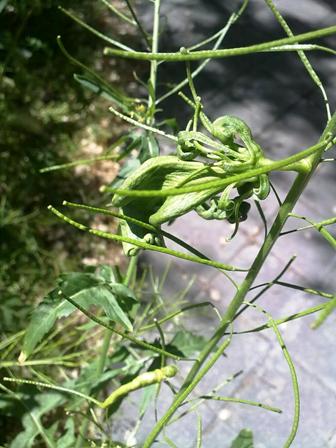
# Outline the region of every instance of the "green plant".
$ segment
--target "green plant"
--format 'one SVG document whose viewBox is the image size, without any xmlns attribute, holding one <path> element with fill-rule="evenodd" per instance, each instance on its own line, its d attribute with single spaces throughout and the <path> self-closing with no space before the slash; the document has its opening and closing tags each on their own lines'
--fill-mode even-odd
<svg viewBox="0 0 336 448">
<path fill-rule="evenodd" d="M 116 234 L 87 226 L 69 217 L 53 206 L 48 207 L 58 217 L 81 231 L 123 243 L 124 251 L 130 260 L 124 274 L 117 265 L 112 268 L 104 266 L 86 273 L 72 273 L 61 276 L 58 285 L 39 305 L 24 336 L 22 351 L 18 362 L 29 367 L 29 358 L 60 318 L 68 318 L 77 309 L 91 320 L 89 331 L 105 328 L 100 355 L 90 354 L 91 366 L 84 368 L 80 364 L 77 378 L 58 385 L 55 380 L 39 381 L 5 377 L 3 380 L 53 389 L 59 400 L 57 406 L 65 407 L 65 395 L 70 397 L 66 403 L 67 409 L 85 416 L 84 423 L 77 429 L 75 416 L 68 420 L 67 430 L 61 437 L 69 437 L 70 446 L 84 446 L 89 437 L 90 424 L 97 427 L 106 446 L 119 446 L 104 429 L 104 418 L 117 412 L 126 395 L 136 390 L 145 389 L 139 408 L 138 424 L 142 421 L 150 401 L 155 401 L 162 385 L 177 373 L 176 363 L 184 359 L 194 361 L 191 368 L 179 387 L 170 385 L 174 396 L 169 408 L 153 427 L 142 446 L 150 448 L 161 434 L 168 446 L 175 446 L 164 433 L 165 427 L 184 416 L 182 411 L 176 416 L 182 405 L 190 402 L 190 395 L 218 360 L 228 349 L 235 335 L 234 322 L 247 308 L 252 307 L 267 317 L 267 323 L 242 333 L 273 329 L 290 372 L 294 398 L 294 416 L 290 432 L 282 446 L 290 447 L 296 435 L 300 413 L 299 387 L 294 366 L 279 329 L 280 324 L 320 311 L 316 327 L 335 309 L 335 295 L 279 281 L 293 259 L 274 280 L 264 285 L 262 290 L 251 301 L 246 299 L 262 266 L 284 227 L 302 193 L 326 152 L 336 143 L 336 114 L 332 115 L 323 85 L 304 52 L 318 50 L 336 53 L 331 48 L 301 42 L 335 33 L 336 26 L 295 36 L 271 0 L 264 0 L 289 37 L 270 42 L 235 49 L 219 50 L 218 46 L 228 30 L 244 11 L 248 4 L 246 0 L 220 32 L 190 49 L 182 49 L 176 53 L 158 53 L 160 0 L 154 0 L 153 36 L 148 37 L 128 0 L 129 15 L 117 14 L 124 20 L 137 26 L 147 46 L 151 43 L 151 52 L 137 52 L 116 41 L 100 36 L 119 49 L 106 48 L 105 54 L 150 61 L 148 99 L 131 99 L 116 93 L 90 69 L 77 61 L 62 47 L 66 56 L 90 76 L 77 75 L 76 79 L 90 89 L 94 84 L 107 93 L 113 105 L 110 110 L 115 116 L 142 130 L 141 138 L 131 131 L 124 140 L 123 157 L 136 147 L 139 157 L 126 161 L 118 181 L 105 187 L 103 193 L 114 195 L 110 206 L 122 208 L 120 212 L 105 208 L 65 201 L 63 205 L 91 213 L 109 215 L 120 220 L 120 232 Z M 241 56 L 261 51 L 277 52 L 296 51 L 307 71 L 321 91 L 326 107 L 326 126 L 318 142 L 292 156 L 276 161 L 267 158 L 247 125 L 239 118 L 227 115 L 212 121 L 205 114 L 193 80 L 200 70 L 192 71 L 188 61 L 205 59 L 200 68 L 211 58 Z M 167 304 L 160 295 L 164 279 L 158 282 L 151 277 L 153 297 L 148 303 L 143 302 L 145 276 L 137 280 L 138 252 L 142 249 L 157 251 L 219 269 L 235 285 L 235 293 L 212 336 L 206 339 L 175 327 L 169 333 L 162 326 L 193 309 L 210 304 L 185 305 Z M 243 268 L 211 260 L 194 248 L 159 227 L 194 209 L 204 219 L 223 219 L 235 224 L 234 237 L 240 222 L 247 219 L 250 205 L 247 201 L 253 198 L 264 222 L 262 202 L 270 192 L 269 172 L 278 170 L 295 172 L 295 179 L 284 201 L 279 203 L 278 211 L 270 230 L 265 229 L 265 238 L 251 267 Z M 255 304 L 257 299 L 275 283 L 327 298 L 325 303 L 276 320 L 267 312 Z M 157 104 L 185 85 L 189 86 L 192 98 L 181 95 L 194 112 L 185 130 L 170 135 L 156 125 Z M 178 61 L 186 62 L 187 79 L 157 99 L 158 62 Z M 50 410 L 39 393 L 41 399 L 34 437 L 40 435 L 48 446 L 56 446 L 57 424 L 44 431 L 40 416 Z M 204 399 L 238 402 L 280 413 L 280 409 L 260 403 L 235 397 L 216 396 L 219 386 L 213 393 L 197 397 L 197 403 L 187 411 L 195 411 Z M 308 218 L 302 217 L 335 248 L 336 240 L 324 227 L 335 223 L 335 217 L 317 224 Z M 174 142 L 177 153 L 168 156 L 160 155 L 157 134 Z M 231 447 L 253 447 L 253 438 L 251 432 L 243 429 Z M 192 254 L 181 252 L 166 247 L 164 238 L 173 240 Z M 105 385 L 111 379 L 119 378 L 113 394 L 106 394 Z M 2 384 L 1 389 L 15 399 L 25 401 L 23 397 Z M 202 446 L 202 424 L 199 418 L 197 433 L 197 446 Z M 212 50 L 193 51 L 213 40 L 217 40 Z M 246 271 L 245 279 L 240 283 L 232 276 L 235 271 Z M 68 12 L 67 14 L 95 34 L 100 34 Z M 104 415 L 96 415 L 95 406 L 108 409 Z M 167 119 L 161 123 L 167 126 L 172 121 Z M 153 340 L 154 328 L 159 337 Z M 25 438 L 31 429 L 27 424 Z M 204 131 L 199 129 L 199 122 L 204 126 Z M 89 310 L 93 306 L 97 309 L 95 313 Z M 146 340 L 140 336 L 147 331 Z M 11 350 L 18 347 L 16 340 Z M 71 165 L 84 163 L 78 160 Z M 63 165 L 54 169 L 69 168 Z M 96 398 L 101 393 L 103 400 Z"/>
</svg>

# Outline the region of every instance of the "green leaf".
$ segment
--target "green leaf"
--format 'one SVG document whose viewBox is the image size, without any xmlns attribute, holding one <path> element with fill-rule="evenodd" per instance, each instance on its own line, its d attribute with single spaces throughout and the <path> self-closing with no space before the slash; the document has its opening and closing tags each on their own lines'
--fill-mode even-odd
<svg viewBox="0 0 336 448">
<path fill-rule="evenodd" d="M 241 430 L 236 439 L 232 442 L 231 447 L 232 448 L 254 448 L 253 437 L 253 432 L 247 429 L 242 429 L 244 430 Z"/>
<path fill-rule="evenodd" d="M 141 144 L 138 158 L 141 164 L 145 162 L 147 160 L 151 158 L 159 156 L 159 147 L 157 141 L 155 137 L 152 133 L 147 133 L 147 134 L 143 136 L 141 140 Z"/>
<path fill-rule="evenodd" d="M 115 275 L 113 269 L 108 265 L 100 265 L 97 270 L 97 274 L 96 275 L 104 281 L 109 284 L 112 283 L 114 283 L 118 280 L 115 278 Z"/>
<path fill-rule="evenodd" d="M 135 303 L 138 303 L 138 301 L 134 294 L 134 293 L 130 288 L 125 285 L 121 283 L 116 283 L 109 285 L 113 293 L 117 297 L 118 301 L 118 302 L 122 307 L 123 311 L 124 310 L 130 311 Z"/>
<path fill-rule="evenodd" d="M 116 89 L 111 87 L 110 85 L 106 85 L 101 83 L 96 79 L 94 80 L 84 75 L 74 74 L 74 79 L 85 88 L 95 93 L 100 95 L 116 104 L 120 107 L 127 110 L 127 104 L 131 105 L 131 103 L 126 96 Z"/>
<path fill-rule="evenodd" d="M 18 434 L 8 447 L 13 448 L 29 448 L 35 446 L 34 443 L 35 438 L 39 435 L 43 438 L 45 446 L 56 448 L 56 443 L 53 437 L 49 436 L 51 432 L 46 430 L 43 426 L 41 419 L 47 412 L 53 411 L 65 401 L 64 396 L 58 393 L 52 392 L 43 392 L 34 396 L 35 401 L 35 405 L 32 405 L 32 400 L 30 396 L 25 403 L 25 408 L 29 409 L 22 419 L 22 423 L 24 430 Z"/>
<path fill-rule="evenodd" d="M 140 167 L 140 162 L 138 159 L 134 158 L 135 159 L 128 159 L 123 165 L 118 174 L 113 182 L 110 183 L 110 187 L 117 188 L 122 185 L 122 184 L 127 177 L 138 168 Z"/>
<path fill-rule="evenodd" d="M 76 438 L 75 431 L 75 427 L 73 419 L 71 417 L 67 416 L 66 422 L 64 428 L 65 432 L 64 435 L 57 439 L 57 448 L 71 448 L 75 446 Z"/>
<path fill-rule="evenodd" d="M 206 344 L 208 340 L 202 336 L 194 334 L 190 332 L 185 330 L 186 331 L 178 331 L 170 342 L 169 347 L 176 348 L 177 352 L 185 357 L 190 357 L 195 353 L 201 351 Z"/>
<path fill-rule="evenodd" d="M 129 331 L 133 330 L 132 323 L 123 309 L 123 305 L 126 309 L 130 308 L 129 304 L 130 300 L 137 301 L 129 289 L 118 284 L 109 284 L 104 282 L 98 277 L 92 274 L 78 273 L 69 273 L 61 276 L 62 280 L 60 288 L 64 294 L 77 302 L 86 309 L 91 305 L 97 305 L 102 306 L 107 316 L 113 321 L 117 322 L 124 326 Z M 120 305 L 116 296 L 120 296 Z"/>
<path fill-rule="evenodd" d="M 87 273 L 70 273 L 61 275 L 59 279 L 59 287 L 52 291 L 39 305 L 33 313 L 31 321 L 26 331 L 24 339 L 22 352 L 19 359 L 23 363 L 27 357 L 31 355 L 34 349 L 41 339 L 51 330 L 57 319 L 68 316 L 77 309 L 65 299 L 60 299 L 58 292 L 61 291 L 65 296 L 70 298 L 78 303 L 86 309 L 93 305 L 102 307 L 106 315 L 111 321 L 119 323 L 129 331 L 134 330 L 128 314 L 135 302 L 137 301 L 132 291 L 124 285 L 116 283 L 109 283 L 115 279 L 105 266 L 104 269 L 95 274 Z"/>
<path fill-rule="evenodd" d="M 60 301 L 57 293 L 58 289 L 56 289 L 48 294 L 46 298 L 40 303 L 37 309 L 33 312 L 31 320 L 25 333 L 22 351 L 19 357 L 19 362 L 24 362 L 31 354 L 36 346 L 46 333 L 47 334 L 53 326 L 56 320 L 60 318 L 69 316 L 75 309 L 72 304 L 64 300 Z"/>
</svg>

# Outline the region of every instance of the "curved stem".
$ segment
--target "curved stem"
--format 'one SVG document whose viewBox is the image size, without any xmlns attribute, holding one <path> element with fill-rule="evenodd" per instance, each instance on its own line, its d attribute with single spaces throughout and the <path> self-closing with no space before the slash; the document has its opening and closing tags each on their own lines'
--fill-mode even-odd
<svg viewBox="0 0 336 448">
<path fill-rule="evenodd" d="M 95 229 L 92 229 L 64 215 L 60 211 L 49 205 L 48 209 L 61 219 L 82 231 L 85 231 L 98 237 L 112 240 L 120 242 L 126 242 L 141 248 L 162 253 L 186 260 L 218 268 L 222 270 L 241 272 L 247 271 L 247 269 L 237 267 L 200 257 L 187 254 L 183 252 L 179 252 L 162 246 L 157 246 L 153 244 L 146 243 L 140 240 L 134 238 L 124 237 L 119 235 L 106 232 Z"/>
</svg>

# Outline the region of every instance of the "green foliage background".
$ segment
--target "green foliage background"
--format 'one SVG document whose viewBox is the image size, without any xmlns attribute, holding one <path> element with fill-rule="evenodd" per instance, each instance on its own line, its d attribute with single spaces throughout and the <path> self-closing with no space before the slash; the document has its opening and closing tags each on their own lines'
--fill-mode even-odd
<svg viewBox="0 0 336 448">
<path fill-rule="evenodd" d="M 72 231 L 66 228 L 68 238 L 64 238 L 64 226 L 58 224 L 45 209 L 50 202 L 58 203 L 69 194 L 73 198 L 90 198 L 94 179 L 88 179 L 69 171 L 64 171 L 43 175 L 38 172 L 43 167 L 72 160 L 80 154 L 79 145 L 83 130 L 90 126 L 96 140 L 106 146 L 114 133 L 103 129 L 99 124 L 104 102 L 83 88 L 73 80 L 74 69 L 61 52 L 56 42 L 56 36 L 60 34 L 72 54 L 86 64 L 97 67 L 98 71 L 112 73 L 115 69 L 101 64 L 101 43 L 58 10 L 59 5 L 73 9 L 79 17 L 104 30 L 111 17 L 98 2 L 66 0 L 62 1 L 0 1 L 0 72 L 1 76 L 0 105 L 0 268 L 0 329 L 13 333 L 23 326 L 32 302 L 52 286 L 55 276 L 63 269 L 76 267 L 80 259 L 75 239 L 71 239 Z M 60 240 L 67 241 L 63 251 L 51 251 Z"/>
</svg>

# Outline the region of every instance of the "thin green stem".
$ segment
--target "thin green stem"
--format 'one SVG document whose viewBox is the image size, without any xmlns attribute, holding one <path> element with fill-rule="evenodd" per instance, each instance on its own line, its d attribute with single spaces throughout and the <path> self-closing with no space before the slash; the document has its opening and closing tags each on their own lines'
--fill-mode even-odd
<svg viewBox="0 0 336 448">
<path fill-rule="evenodd" d="M 7 337 L 2 341 L 0 343 L 0 349 L 1 357 L 2 359 L 2 355 L 3 351 L 7 346 L 13 344 L 11 343 L 16 343 L 18 339 L 22 338 L 25 333 L 25 330 L 23 330 L 19 332 Z"/>
<path fill-rule="evenodd" d="M 313 307 L 310 307 L 304 310 L 294 314 L 280 318 L 275 320 L 276 325 L 279 325 L 313 314 L 320 311 L 324 310 L 329 303 L 330 302 L 325 302 L 327 303 L 320 304 Z M 263 330 L 271 328 L 270 324 L 266 322 L 266 324 L 247 330 L 242 331 L 238 332 L 234 332 L 233 334 L 245 334 L 263 331 Z"/>
<path fill-rule="evenodd" d="M 105 41 L 115 46 L 123 49 L 123 51 L 129 52 L 133 52 L 135 51 L 131 48 L 113 39 L 108 37 L 102 33 L 88 25 L 88 24 L 84 22 L 72 13 L 69 11 L 60 6 L 58 8 L 66 15 L 81 26 L 86 29 L 93 34 Z"/>
<path fill-rule="evenodd" d="M 286 287 L 302 291 L 303 292 L 310 294 L 315 295 L 329 299 L 332 299 L 336 296 L 333 294 L 322 291 L 310 288 L 305 287 L 300 285 L 293 284 L 277 280 L 276 279 L 275 284 Z"/>
<path fill-rule="evenodd" d="M 140 32 L 144 38 L 145 41 L 148 48 L 150 48 L 150 42 L 148 38 L 147 32 L 144 29 L 141 23 L 138 18 L 136 13 L 129 0 L 125 0 L 125 1 L 130 12 Z"/>
<path fill-rule="evenodd" d="M 294 261 L 296 257 L 294 256 L 293 256 L 281 271 L 275 278 L 273 281 L 258 286 L 264 286 L 264 288 L 254 297 L 248 302 L 253 303 L 256 301 L 269 289 L 275 284 L 276 284 L 278 280 L 282 277 L 289 268 Z M 240 314 L 242 314 L 248 307 L 248 305 L 244 305 L 239 311 L 236 315 L 235 314 L 234 320 L 238 318 Z M 254 288 L 250 288 L 250 292 L 252 289 Z"/>
<path fill-rule="evenodd" d="M 305 220 L 310 223 L 312 224 L 303 227 L 287 231 L 288 232 L 282 232 L 281 235 L 285 235 L 285 234 L 308 229 L 315 228 L 319 229 L 318 228 L 331 225 L 336 224 L 336 217 L 329 218 L 319 222 L 308 221 L 306 217 L 291 213 L 290 216 Z"/>
<path fill-rule="evenodd" d="M 240 56 L 255 53 L 269 51 L 297 51 L 297 47 L 295 44 L 317 38 L 324 37 L 336 33 L 336 26 L 332 26 L 290 37 L 244 47 L 218 50 L 208 50 L 189 52 L 184 49 L 182 51 L 175 53 L 152 53 L 116 50 L 111 48 L 105 48 L 103 53 L 121 57 L 141 60 L 170 61 L 187 61 L 211 58 L 219 58 Z M 287 46 L 292 44 L 294 44 L 293 46 L 289 47 Z M 285 46 L 284 49 L 280 47 Z"/>
<path fill-rule="evenodd" d="M 132 25 L 137 25 L 137 23 L 135 21 L 124 14 L 116 8 L 107 0 L 101 0 L 107 7 L 109 9 L 120 18 L 128 23 Z"/>
<path fill-rule="evenodd" d="M 44 359 L 39 359 L 29 360 L 24 362 L 20 362 L 16 360 L 14 360 L 0 361 L 0 368 L 21 367 L 37 366 L 41 366 L 46 365 L 44 366 L 53 365 L 59 365 L 69 367 L 76 367 L 81 363 L 79 362 L 80 361 L 76 362 L 67 361 L 61 358 L 48 358 Z"/>
<path fill-rule="evenodd" d="M 66 163 L 43 168 L 38 171 L 42 174 L 48 172 L 55 171 L 65 169 L 70 169 L 75 167 L 79 165 L 87 165 L 89 164 L 107 160 L 117 160 L 119 156 L 115 154 L 110 154 L 108 155 L 98 156 L 93 158 L 87 159 L 82 159 Z"/>
<path fill-rule="evenodd" d="M 231 336 L 221 344 L 216 352 L 216 356 L 214 355 L 205 366 L 203 369 L 198 372 L 195 376 L 191 377 L 185 382 L 180 391 L 175 397 L 173 402 L 164 416 L 158 421 L 156 425 L 146 439 L 144 443 L 143 448 L 148 448 L 152 446 L 156 437 L 161 431 L 168 422 L 170 418 L 176 411 L 190 393 L 196 387 L 206 374 L 212 367 L 221 355 L 222 355 L 229 345 L 231 341 Z"/>
<path fill-rule="evenodd" d="M 278 408 L 267 405 L 262 403 L 244 399 L 232 397 L 214 396 L 210 395 L 207 395 L 203 396 L 198 397 L 200 398 L 210 400 L 220 401 L 227 402 L 231 402 L 235 403 L 244 404 L 261 408 L 277 413 L 282 413 L 282 410 Z"/>
<path fill-rule="evenodd" d="M 148 100 L 149 118 L 149 124 L 152 124 L 154 120 L 155 108 L 156 95 L 156 91 L 157 71 L 158 65 L 157 61 L 152 60 L 150 64 L 149 92 Z M 160 13 L 160 4 L 161 0 L 155 0 L 154 3 L 153 32 L 152 30 L 152 53 L 157 53 L 158 49 L 159 41 L 159 35 Z"/>
<path fill-rule="evenodd" d="M 264 227 L 264 238 L 268 237 L 267 236 L 268 230 L 267 224 L 267 220 L 264 213 L 259 201 L 257 200 L 254 201 L 255 204 L 261 219 Z"/>
<path fill-rule="evenodd" d="M 158 323 L 160 325 L 161 325 L 166 322 L 183 313 L 189 310 L 202 307 L 209 306 L 213 308 L 214 308 L 214 305 L 210 302 L 203 302 L 199 303 L 185 306 L 178 310 L 167 315 L 161 319 L 157 320 L 155 323 L 146 325 L 140 328 L 139 328 L 138 332 L 142 332 L 147 331 L 156 327 Z"/>
<path fill-rule="evenodd" d="M 63 201 L 62 205 L 85 210 L 95 213 L 99 213 L 115 217 L 137 225 L 157 234 L 167 238 L 176 243 L 198 257 L 209 260 L 211 259 L 205 255 L 201 252 L 184 241 L 172 234 L 150 224 L 124 214 L 112 211 L 107 209 L 89 206 L 84 204 L 80 204 L 66 201 Z M 227 277 L 227 278 L 233 285 L 238 290 L 238 284 L 224 271 L 220 269 L 220 272 Z"/>
<path fill-rule="evenodd" d="M 235 14 L 232 14 L 224 28 L 218 33 L 214 36 L 219 36 L 214 46 L 213 45 L 213 50 L 218 49 L 226 35 L 229 29 L 235 20 Z M 184 86 L 188 84 L 188 79 L 186 78 L 176 85 L 171 89 L 156 100 L 156 105 L 160 104 L 163 101 L 175 93 L 181 90 Z M 208 58 L 201 63 L 191 74 L 192 78 L 195 78 L 206 66 L 206 65 L 212 60 Z"/>
<path fill-rule="evenodd" d="M 303 64 L 311 78 L 321 91 L 327 114 L 328 121 L 331 117 L 330 107 L 326 93 L 322 83 L 319 77 L 305 54 L 303 50 L 298 50 L 298 54 Z M 272 0 L 264 0 L 269 7 L 273 13 L 275 17 L 281 26 L 290 37 L 294 36 L 294 35 L 287 23 L 279 11 L 274 4 Z"/>
<path fill-rule="evenodd" d="M 133 278 L 135 277 L 136 273 L 138 258 L 136 255 L 131 257 L 130 258 L 126 274 L 124 280 L 124 285 L 129 286 L 131 283 Z"/>
<path fill-rule="evenodd" d="M 197 410 L 198 407 L 204 403 L 205 399 L 200 397 L 199 398 L 194 400 L 192 399 L 185 401 L 182 405 L 188 404 L 189 403 L 194 401 L 197 403 L 193 403 L 189 408 L 173 418 L 169 421 L 169 425 L 171 425 L 183 418 L 188 414 L 193 412 Z M 213 394 L 217 393 L 218 391 L 242 374 L 244 372 L 241 370 L 232 375 L 223 382 L 216 386 L 211 392 Z"/>
<path fill-rule="evenodd" d="M 165 132 L 145 124 L 139 122 L 130 117 L 123 114 L 118 111 L 111 106 L 110 105 L 109 110 L 111 112 L 119 118 L 120 118 L 129 123 L 137 127 L 140 127 L 150 132 L 152 132 L 165 137 L 175 142 L 177 142 L 177 137 L 173 136 L 174 135 L 166 134 Z"/>
<path fill-rule="evenodd" d="M 284 169 L 289 170 L 291 166 L 304 159 L 308 160 L 309 156 L 320 153 L 322 149 L 326 148 L 331 141 L 331 139 L 327 138 L 316 144 L 287 158 L 275 162 L 264 159 L 261 163 L 262 166 L 252 169 L 240 174 L 236 174 L 219 180 L 206 182 L 201 184 L 196 184 L 188 187 L 176 188 L 167 188 L 159 191 L 157 190 L 134 190 L 105 187 L 103 190 L 123 196 L 138 197 L 160 197 L 175 196 L 188 193 L 197 192 L 209 189 L 218 189 L 219 192 L 225 187 L 231 184 L 235 184 L 253 177 L 273 171 Z M 310 172 L 309 163 L 303 163 L 300 171 L 305 172 Z M 296 169 L 300 169 L 297 165 Z"/>
<path fill-rule="evenodd" d="M 310 225 L 311 226 L 306 226 L 302 228 L 290 230 L 285 232 L 281 232 L 281 236 L 298 231 L 303 230 L 310 228 L 315 228 L 325 239 L 333 248 L 336 248 L 336 238 L 332 235 L 330 233 L 327 229 L 324 228 L 324 226 L 329 225 L 335 224 L 336 223 L 336 219 L 334 216 L 333 218 L 316 223 L 313 221 L 303 216 L 297 215 L 293 213 L 289 215 L 298 219 L 302 219 L 309 223 Z"/>
<path fill-rule="evenodd" d="M 82 224 L 75 221 L 61 213 L 61 212 L 50 205 L 48 209 L 62 220 L 81 230 L 97 236 L 103 238 L 121 242 L 127 242 L 143 249 L 159 252 L 189 261 L 191 261 L 202 264 L 215 267 L 224 270 L 240 272 L 244 272 L 245 269 L 221 263 L 216 261 L 210 260 L 180 252 L 164 247 L 146 243 L 140 240 L 126 237 L 90 228 Z"/>
<path fill-rule="evenodd" d="M 134 337 L 129 334 L 115 328 L 105 323 L 104 321 L 85 309 L 76 302 L 69 297 L 64 295 L 63 291 L 59 291 L 59 294 L 63 296 L 64 298 L 77 308 L 85 315 L 90 319 L 100 325 L 106 328 L 112 332 L 125 339 L 145 349 L 152 351 L 161 355 L 164 355 L 171 358 L 176 360 L 180 360 L 180 357 L 159 348 L 153 345 L 143 341 Z"/>
<path fill-rule="evenodd" d="M 238 20 L 245 10 L 249 2 L 249 0 L 243 0 L 242 4 L 237 12 L 232 13 L 227 23 L 224 28 L 223 28 L 213 35 L 198 43 L 189 48 L 189 50 L 193 50 L 200 47 L 201 46 L 203 46 L 217 38 L 219 36 L 221 36 L 225 29 L 227 29 L 229 23 L 231 22 L 233 23 Z"/>
<path fill-rule="evenodd" d="M 284 445 L 284 448 L 289 448 L 294 440 L 298 429 L 300 413 L 300 395 L 297 377 L 295 367 L 287 348 L 281 334 L 275 321 L 271 315 L 266 311 L 258 306 L 248 302 L 244 302 L 249 306 L 253 307 L 267 316 L 269 325 L 273 330 L 279 343 L 285 359 L 288 365 L 290 372 L 292 381 L 292 385 L 294 397 L 294 412 L 293 421 L 290 433 Z"/>
<path fill-rule="evenodd" d="M 313 329 L 317 329 L 329 316 L 334 310 L 336 307 L 336 295 L 333 299 L 326 303 L 324 308 L 316 319 L 312 324 L 311 327 Z"/>
<path fill-rule="evenodd" d="M 103 342 L 101 349 L 97 367 L 97 379 L 101 376 L 104 371 L 107 358 L 110 345 L 113 333 L 109 330 L 106 330 L 104 335 Z"/>
<path fill-rule="evenodd" d="M 102 403 L 92 397 L 89 396 L 78 391 L 60 386 L 57 386 L 52 384 L 46 383 L 30 380 L 21 379 L 4 377 L 3 380 L 8 382 L 12 382 L 20 384 L 28 384 L 33 385 L 37 387 L 49 388 L 50 389 L 55 390 L 69 394 L 80 396 L 80 397 L 92 402 L 100 407 Z"/>
</svg>

